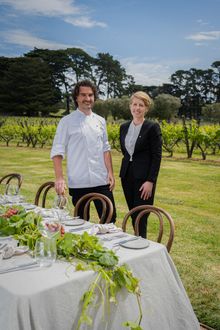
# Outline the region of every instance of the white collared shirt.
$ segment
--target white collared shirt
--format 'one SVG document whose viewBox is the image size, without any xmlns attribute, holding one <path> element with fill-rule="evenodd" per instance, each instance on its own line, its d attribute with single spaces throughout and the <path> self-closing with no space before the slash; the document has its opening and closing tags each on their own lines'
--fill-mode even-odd
<svg viewBox="0 0 220 330">
<path fill-rule="evenodd" d="M 107 136 L 106 124 L 104 118 L 92 112 L 90 115 L 86 115 L 78 109 L 77 110 L 66 116 L 61 119 L 58 125 L 51 151 L 51 158 L 57 155 L 61 155 L 63 158 L 67 155 L 67 168 L 68 184 L 69 188 L 80 188 L 93 187 L 107 184 L 107 171 L 104 160 L 104 152 L 109 151 L 110 147 Z"/>
<path fill-rule="evenodd" d="M 136 142 L 138 137 L 143 123 L 142 123 L 138 125 L 134 125 L 133 121 L 132 121 L 129 126 L 129 128 L 127 134 L 125 138 L 125 146 L 130 156 L 130 161 L 132 161 L 132 157 L 134 152 Z"/>
</svg>

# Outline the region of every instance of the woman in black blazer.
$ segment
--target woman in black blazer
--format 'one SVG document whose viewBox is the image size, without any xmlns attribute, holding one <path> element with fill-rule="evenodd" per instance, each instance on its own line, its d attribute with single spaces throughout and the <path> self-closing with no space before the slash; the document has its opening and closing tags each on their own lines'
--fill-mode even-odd
<svg viewBox="0 0 220 330">
<path fill-rule="evenodd" d="M 130 109 L 133 119 L 134 120 L 122 124 L 120 128 L 120 143 L 123 156 L 120 172 L 121 181 L 125 197 L 129 210 L 137 206 L 146 204 L 151 205 L 153 204 L 157 178 L 159 172 L 162 154 L 162 137 L 160 127 L 158 123 L 143 119 L 145 115 L 148 112 L 152 101 L 146 93 L 142 92 L 135 92 L 130 99 Z M 147 226 L 147 222 L 148 214 L 141 219 L 139 226 L 139 232 L 142 237 L 146 238 Z M 132 223 L 134 227 L 137 214 L 132 215 Z"/>
</svg>

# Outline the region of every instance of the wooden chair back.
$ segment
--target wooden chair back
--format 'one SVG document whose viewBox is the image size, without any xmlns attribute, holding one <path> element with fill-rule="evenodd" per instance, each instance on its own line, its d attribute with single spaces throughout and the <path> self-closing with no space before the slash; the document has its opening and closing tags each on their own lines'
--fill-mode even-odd
<svg viewBox="0 0 220 330">
<path fill-rule="evenodd" d="M 107 216 L 106 221 L 105 223 L 109 223 L 111 221 L 113 213 L 113 206 L 111 200 L 106 196 L 102 194 L 98 193 L 90 193 L 85 195 L 79 199 L 75 206 L 74 212 L 74 216 L 78 216 L 78 213 L 80 205 L 83 205 L 80 203 L 85 203 L 83 211 L 83 219 L 85 220 L 89 220 L 88 217 L 90 207 L 90 203 L 93 201 L 98 200 L 102 203 L 102 212 L 101 216 L 99 220 L 99 223 L 104 223 L 104 219 L 106 215 L 107 209 L 108 207 L 108 212 Z"/>
<path fill-rule="evenodd" d="M 125 233 L 126 229 L 126 225 L 129 218 L 133 213 L 138 212 L 137 219 L 136 217 L 135 224 L 135 235 L 139 237 L 139 223 L 143 215 L 150 213 L 154 213 L 157 217 L 159 221 L 159 234 L 158 232 L 157 242 L 161 243 L 164 231 L 164 219 L 168 220 L 169 226 L 169 236 L 168 241 L 166 245 L 168 252 L 170 252 L 174 238 L 175 227 L 174 222 L 171 216 L 168 212 L 163 209 L 159 207 L 148 205 L 142 205 L 134 208 L 127 213 L 123 219 L 122 228 Z M 148 220 L 149 222 L 149 217 Z"/>
<path fill-rule="evenodd" d="M 55 184 L 53 181 L 49 181 L 44 183 L 38 188 L 38 189 L 36 193 L 34 204 L 38 206 L 42 206 L 44 209 L 46 206 L 46 202 L 48 191 L 53 188 L 54 190 Z"/>
<path fill-rule="evenodd" d="M 21 174 L 17 173 L 11 173 L 6 175 L 1 178 L 0 179 L 0 184 L 4 184 L 6 185 L 10 183 L 12 181 L 16 180 L 19 188 L 21 187 L 23 179 L 22 178 Z"/>
</svg>

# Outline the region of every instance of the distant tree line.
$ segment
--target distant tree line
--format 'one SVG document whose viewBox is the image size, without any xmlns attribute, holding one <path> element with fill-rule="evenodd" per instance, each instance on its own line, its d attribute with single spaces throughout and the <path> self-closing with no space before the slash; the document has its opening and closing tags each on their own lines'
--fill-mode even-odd
<svg viewBox="0 0 220 330">
<path fill-rule="evenodd" d="M 205 70 L 192 68 L 188 70 L 179 70 L 170 76 L 171 83 L 160 86 L 145 86 L 136 84 L 133 76 L 127 74 L 121 63 L 108 53 L 98 53 L 94 58 L 81 49 L 77 48 L 68 48 L 64 50 L 51 50 L 35 48 L 22 56 L 12 58 L 0 57 L 0 113 L 9 115 L 32 116 L 47 116 L 52 113 L 57 113 L 60 108 L 66 108 L 66 114 L 70 112 L 72 106 L 71 97 L 71 91 L 77 81 L 88 78 L 96 84 L 100 98 L 96 105 L 96 111 L 106 117 L 110 114 L 116 119 L 127 119 L 129 115 L 128 98 L 134 92 L 140 90 L 148 92 L 154 100 L 155 105 L 151 112 L 151 116 L 160 119 L 172 120 L 175 116 L 185 116 L 186 118 L 199 120 L 203 117 L 216 122 L 220 122 L 220 61 L 214 62 L 209 69 Z"/>
<path fill-rule="evenodd" d="M 116 60 L 108 53 L 98 53 L 95 59 L 82 50 L 77 48 L 69 48 L 65 50 L 56 50 L 38 49 L 36 48 L 29 52 L 22 57 L 12 58 L 0 57 L 0 72 L 1 76 L 0 87 L 0 111 L 7 114 L 32 116 L 41 115 L 46 115 L 50 112 L 56 112 L 60 106 L 60 102 L 65 101 L 67 113 L 70 111 L 70 103 L 71 91 L 75 83 L 82 79 L 89 79 L 95 83 L 100 97 L 113 98 L 128 94 L 134 83 L 134 78 L 126 73 L 125 69 L 121 66 L 120 62 Z"/>
</svg>

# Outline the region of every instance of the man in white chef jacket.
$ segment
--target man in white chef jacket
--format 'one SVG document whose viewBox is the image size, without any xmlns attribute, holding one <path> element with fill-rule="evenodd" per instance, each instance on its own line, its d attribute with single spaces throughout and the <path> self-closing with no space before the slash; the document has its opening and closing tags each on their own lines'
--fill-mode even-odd
<svg viewBox="0 0 220 330">
<path fill-rule="evenodd" d="M 59 122 L 51 151 L 51 157 L 54 163 L 55 179 L 55 189 L 58 194 L 63 194 L 66 186 L 63 173 L 62 161 L 66 155 L 67 161 L 67 172 L 69 193 L 72 197 L 73 206 L 84 195 L 92 192 L 104 194 L 112 201 L 114 209 L 113 216 L 111 221 L 116 222 L 116 212 L 113 194 L 112 192 L 114 188 L 115 182 L 113 171 L 110 147 L 107 136 L 106 123 L 104 118 L 92 112 L 92 108 L 97 97 L 97 90 L 94 84 L 87 79 L 77 83 L 73 91 L 73 99 L 77 109 L 70 114 L 62 118 Z M 100 216 L 102 206 L 100 202 L 96 202 L 96 208 Z M 80 217 L 83 218 L 83 209 L 81 208 L 79 212 Z"/>
</svg>

